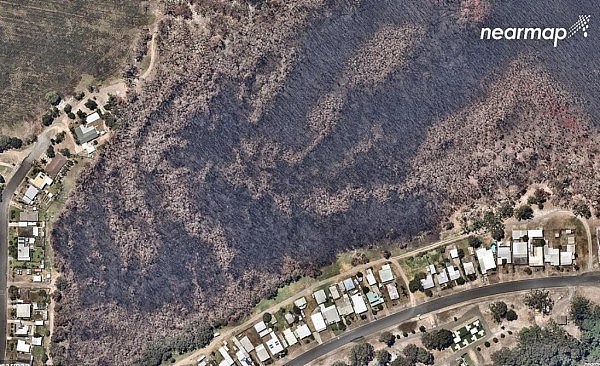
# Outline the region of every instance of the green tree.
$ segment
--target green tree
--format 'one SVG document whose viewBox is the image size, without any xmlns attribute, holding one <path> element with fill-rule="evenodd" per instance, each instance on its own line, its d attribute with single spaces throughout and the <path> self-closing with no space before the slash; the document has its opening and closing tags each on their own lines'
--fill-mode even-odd
<svg viewBox="0 0 600 366">
<path fill-rule="evenodd" d="M 468 245 L 476 249 L 480 247 L 482 244 L 482 242 L 480 238 L 476 236 L 472 235 L 468 237 Z"/>
<path fill-rule="evenodd" d="M 60 149 L 59 152 L 64 156 L 68 158 L 72 157 L 71 156 L 71 153 L 69 149 L 67 148 L 62 148 L 64 149 Z"/>
<path fill-rule="evenodd" d="M 378 350 L 376 353 L 376 359 L 380 366 L 381 365 L 387 365 L 389 362 L 391 358 L 391 354 L 386 350 L 384 349 L 382 350 Z"/>
<path fill-rule="evenodd" d="M 85 103 L 84 105 L 89 109 L 91 110 L 95 110 L 96 109 L 98 105 L 97 104 L 94 100 L 90 99 L 88 99 Z"/>
<path fill-rule="evenodd" d="M 442 350 L 451 346 L 453 343 L 454 336 L 452 332 L 446 329 L 440 329 L 438 330 L 434 330 L 423 334 L 421 338 L 424 347 L 428 349 L 433 349 Z"/>
<path fill-rule="evenodd" d="M 591 312 L 592 306 L 591 302 L 586 298 L 580 295 L 576 295 L 571 302 L 570 313 L 570 317 L 576 325 L 581 326 L 586 318 L 588 318 Z"/>
<path fill-rule="evenodd" d="M 46 155 L 50 158 L 54 158 L 55 156 L 55 151 L 53 146 L 51 145 L 47 148 Z"/>
<path fill-rule="evenodd" d="M 67 117 L 70 119 L 75 119 L 76 117 L 74 113 L 70 112 L 68 114 L 67 112 Z"/>
<path fill-rule="evenodd" d="M 392 333 L 388 331 L 385 331 L 380 334 L 379 341 L 385 344 L 389 347 L 393 346 L 395 342 L 396 338 L 395 337 Z"/>
<path fill-rule="evenodd" d="M 489 305 L 490 310 L 494 319 L 497 323 L 500 323 L 502 318 L 506 316 L 508 308 L 505 302 L 501 301 L 498 301 L 493 303 Z"/>
<path fill-rule="evenodd" d="M 403 357 L 401 356 L 399 356 L 390 363 L 390 366 L 414 366 L 414 363 L 412 363 L 407 360 Z"/>
<path fill-rule="evenodd" d="M 518 319 L 518 315 L 517 314 L 513 309 L 508 309 L 506 313 L 506 320 L 511 321 L 517 320 Z"/>
<path fill-rule="evenodd" d="M 514 216 L 518 221 L 527 220 L 533 218 L 533 211 L 530 205 L 522 205 L 517 208 L 514 212 Z"/>
<path fill-rule="evenodd" d="M 591 212 L 587 204 L 583 203 L 575 203 L 573 207 L 573 211 L 576 216 L 578 216 L 582 217 L 586 219 L 590 219 L 591 217 Z"/>
<path fill-rule="evenodd" d="M 423 291 L 423 288 L 421 284 L 421 279 L 425 279 L 427 277 L 425 273 L 421 272 L 417 272 L 411 281 L 409 281 L 409 291 L 413 293 L 419 291 Z"/>
<path fill-rule="evenodd" d="M 272 316 L 269 312 L 265 312 L 262 317 L 263 322 L 267 324 L 271 322 L 272 318 Z"/>
<path fill-rule="evenodd" d="M 331 365 L 334 366 L 349 366 L 343 361 L 336 361 Z"/>
<path fill-rule="evenodd" d="M 505 201 L 498 207 L 497 214 L 500 219 L 505 219 L 513 216 L 514 212 L 514 205 L 513 203 L 509 201 Z"/>
<path fill-rule="evenodd" d="M 63 110 L 64 112 L 68 114 L 69 113 L 72 111 L 72 105 L 67 103 L 64 107 Z"/>
<path fill-rule="evenodd" d="M 549 292 L 544 290 L 536 289 L 532 289 L 525 297 L 525 303 L 528 307 L 536 310 L 544 314 L 549 314 L 552 309 L 553 305 L 553 301 L 550 299 Z"/>
<path fill-rule="evenodd" d="M 52 115 L 48 113 L 47 113 L 42 116 L 42 124 L 45 126 L 49 126 L 53 123 L 54 119 Z"/>
<path fill-rule="evenodd" d="M 85 92 L 81 91 L 76 93 L 75 92 L 74 98 L 79 101 L 80 101 L 84 98 L 85 94 Z"/>
<path fill-rule="evenodd" d="M 19 294 L 19 290 L 16 286 L 10 285 L 8 291 L 10 300 L 15 300 L 18 298 Z"/>
<path fill-rule="evenodd" d="M 352 347 L 349 354 L 350 366 L 364 366 L 368 365 L 368 363 L 374 359 L 374 348 L 371 344 L 367 343 L 361 343 Z"/>
<path fill-rule="evenodd" d="M 61 97 L 54 91 L 50 91 L 52 92 L 48 92 L 45 96 L 46 101 L 52 105 L 56 106 L 57 105 L 60 103 L 61 99 Z"/>
</svg>

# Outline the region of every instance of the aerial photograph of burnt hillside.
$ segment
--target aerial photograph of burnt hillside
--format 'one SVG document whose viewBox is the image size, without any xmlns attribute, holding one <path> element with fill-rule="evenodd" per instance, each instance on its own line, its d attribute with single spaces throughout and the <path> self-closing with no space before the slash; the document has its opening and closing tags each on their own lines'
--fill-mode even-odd
<svg viewBox="0 0 600 366">
<path fill-rule="evenodd" d="M 56 266 L 62 277 L 61 296 L 55 315 L 51 353 L 54 365 L 157 365 L 169 359 L 161 342 L 199 334 L 202 327 L 231 324 L 244 320 L 260 300 L 271 296 L 282 286 L 305 276 L 315 276 L 341 252 L 380 245 L 418 247 L 417 237 L 437 239 L 455 212 L 474 203 L 490 205 L 519 199 L 532 184 L 545 183 L 554 204 L 570 208 L 576 203 L 588 204 L 593 215 L 600 216 L 600 31 L 594 21 L 599 15 L 596 1 L 378 0 L 194 0 L 159 3 L 155 74 L 143 84 L 131 86 L 118 113 L 119 124 L 113 137 L 97 152 L 98 158 L 84 171 L 51 233 Z M 591 16 L 590 28 L 556 42 L 552 39 L 481 39 L 481 27 L 570 27 L 583 14 Z"/>
</svg>

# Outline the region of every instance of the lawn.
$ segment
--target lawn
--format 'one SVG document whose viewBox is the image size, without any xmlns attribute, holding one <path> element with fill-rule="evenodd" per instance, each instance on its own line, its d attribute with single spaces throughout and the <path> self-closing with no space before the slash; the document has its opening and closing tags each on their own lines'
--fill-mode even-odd
<svg viewBox="0 0 600 366">
<path fill-rule="evenodd" d="M 10 208 L 9 216 L 9 220 L 15 222 L 19 221 L 20 217 L 20 214 L 21 210 L 16 207 L 12 206 Z"/>
<path fill-rule="evenodd" d="M 439 249 L 435 249 L 425 253 L 420 253 L 412 257 L 401 259 L 400 258 L 399 262 L 406 274 L 407 278 L 412 279 L 416 273 L 421 272 L 426 272 L 426 266 L 430 264 L 434 264 L 437 266 L 444 264 L 444 256 L 440 253 Z"/>
<path fill-rule="evenodd" d="M 149 19 L 137 1 L 107 0 L 90 1 L 82 0 L 61 1 L 57 0 L 19 0 L 21 1 L 3 2 L 0 20 L 0 61 L 4 72 L 0 74 L 0 108 L 3 112 L 0 116 L 0 125 L 10 125 L 17 124 L 48 107 L 43 98 L 47 92 L 55 90 L 64 93 L 69 93 L 78 83 L 83 73 L 92 74 L 95 79 L 103 80 L 119 73 L 130 53 L 131 44 L 140 27 L 148 23 Z"/>
</svg>

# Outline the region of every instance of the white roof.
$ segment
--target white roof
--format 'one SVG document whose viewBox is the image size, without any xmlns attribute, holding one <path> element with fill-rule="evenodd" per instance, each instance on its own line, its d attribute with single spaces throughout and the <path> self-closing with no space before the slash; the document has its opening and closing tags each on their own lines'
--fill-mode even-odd
<svg viewBox="0 0 600 366">
<path fill-rule="evenodd" d="M 475 274 L 476 273 L 473 262 L 465 262 L 464 261 L 463 266 L 465 273 L 465 275 Z"/>
<path fill-rule="evenodd" d="M 513 257 L 525 257 L 527 256 L 528 244 L 525 242 L 514 242 L 513 245 Z"/>
<path fill-rule="evenodd" d="M 544 259 L 546 263 L 550 263 L 550 265 L 555 266 L 559 266 L 560 264 L 560 250 L 557 248 L 550 248 L 546 245 L 545 247 L 544 245 Z"/>
<path fill-rule="evenodd" d="M 527 235 L 527 230 L 514 230 L 512 233 L 512 239 L 515 240 L 520 240 L 523 236 Z"/>
<path fill-rule="evenodd" d="M 31 185 L 29 185 L 24 195 L 24 199 L 27 198 L 31 201 L 36 197 L 39 192 L 39 190 L 33 186 Z"/>
<path fill-rule="evenodd" d="M 44 324 L 44 320 L 36 320 L 34 323 L 34 325 L 39 326 L 43 326 Z"/>
<path fill-rule="evenodd" d="M 318 312 L 311 315 L 311 319 L 315 329 L 315 331 L 320 332 L 326 329 L 326 325 L 323 316 L 320 312 Z"/>
<path fill-rule="evenodd" d="M 290 328 L 286 328 L 283 332 L 284 337 L 288 345 L 288 346 L 292 346 L 298 342 L 298 341 L 292 330 Z"/>
<path fill-rule="evenodd" d="M 439 284 L 441 285 L 446 283 L 449 282 L 448 276 L 445 269 L 442 267 L 437 277 L 438 281 Z"/>
<path fill-rule="evenodd" d="M 497 249 L 497 256 L 498 264 L 502 264 L 503 263 L 503 259 L 505 259 L 508 264 L 512 263 L 512 257 L 510 247 L 503 246 L 499 246 Z"/>
<path fill-rule="evenodd" d="M 495 269 L 496 265 L 493 253 L 490 249 L 481 248 L 476 251 L 476 254 L 479 261 L 482 273 L 486 273 L 488 270 Z"/>
<path fill-rule="evenodd" d="M 256 347 L 256 352 L 257 356 L 261 362 L 263 362 L 269 359 L 270 357 L 269 353 L 267 352 L 265 347 L 264 344 L 261 344 Z"/>
<path fill-rule="evenodd" d="M 394 285 L 396 284 L 387 284 L 386 287 L 387 290 L 391 300 L 394 300 L 399 299 L 399 294 L 396 286 Z"/>
<path fill-rule="evenodd" d="M 321 311 L 325 320 L 327 324 L 332 324 L 336 323 L 340 321 L 340 317 L 338 313 L 337 309 L 335 305 L 332 305 L 328 307 L 323 307 L 325 306 L 321 305 Z"/>
<path fill-rule="evenodd" d="M 243 350 L 239 350 L 236 354 L 236 357 L 239 361 L 242 366 L 254 366 L 254 364 L 251 358 L 248 353 Z"/>
<path fill-rule="evenodd" d="M 232 358 L 229 354 L 227 349 L 224 345 L 223 347 L 220 347 L 218 351 L 222 355 L 223 359 L 219 364 L 219 366 L 231 366 L 235 364 L 234 360 Z"/>
<path fill-rule="evenodd" d="M 266 329 L 267 327 L 263 320 L 254 325 L 255 330 L 259 333 Z"/>
<path fill-rule="evenodd" d="M 31 345 L 22 340 L 18 340 L 17 343 L 16 351 L 18 352 L 25 353 L 30 353 L 30 351 Z"/>
<path fill-rule="evenodd" d="M 429 266 L 428 264 L 428 271 L 432 274 L 436 274 L 436 269 L 434 264 L 430 264 Z"/>
<path fill-rule="evenodd" d="M 560 264 L 563 265 L 571 265 L 573 261 L 573 256 L 572 252 L 561 252 L 560 255 Z"/>
<path fill-rule="evenodd" d="M 420 281 L 423 288 L 424 289 L 426 289 L 433 288 L 435 285 L 433 281 L 433 278 L 430 273 L 425 279 L 421 279 Z"/>
<path fill-rule="evenodd" d="M 536 229 L 532 230 L 528 230 L 527 232 L 527 236 L 530 238 L 528 239 L 539 238 L 543 238 L 543 230 L 541 229 Z"/>
<path fill-rule="evenodd" d="M 329 292 L 330 292 L 333 299 L 335 300 L 339 298 L 340 298 L 340 294 L 338 290 L 337 285 L 333 285 L 329 287 Z"/>
<path fill-rule="evenodd" d="M 352 279 L 353 278 L 349 278 L 345 280 L 344 279 L 343 283 L 346 290 L 346 291 L 350 291 L 354 289 L 355 287 L 355 285 Z"/>
<path fill-rule="evenodd" d="M 379 276 L 382 283 L 385 283 L 393 281 L 395 279 L 391 268 L 390 264 L 384 264 L 379 272 Z"/>
<path fill-rule="evenodd" d="M 16 330 L 14 334 L 17 336 L 25 336 L 29 334 L 29 332 L 30 326 L 25 324 L 17 324 Z"/>
<path fill-rule="evenodd" d="M 284 350 L 283 346 L 278 338 L 275 333 L 271 333 L 271 339 L 266 342 L 266 344 L 269 350 L 272 355 L 276 355 Z"/>
<path fill-rule="evenodd" d="M 531 250 L 529 253 L 529 265 L 532 266 L 543 266 L 544 262 L 543 255 L 544 250 L 543 247 L 539 247 L 531 246 Z"/>
<path fill-rule="evenodd" d="M 372 269 L 370 268 L 366 270 L 366 275 L 367 283 L 371 286 L 376 285 L 377 283 Z"/>
<path fill-rule="evenodd" d="M 327 298 L 325 291 L 322 289 L 313 293 L 313 296 L 317 303 L 318 304 L 322 304 L 322 303 L 326 302 Z"/>
<path fill-rule="evenodd" d="M 302 297 L 295 300 L 294 303 L 298 308 L 303 309 L 306 307 L 307 303 L 307 301 L 305 297 Z"/>
<path fill-rule="evenodd" d="M 295 331 L 295 335 L 300 339 L 303 339 L 310 336 L 312 334 L 308 325 L 304 324 L 299 326 L 298 326 Z"/>
<path fill-rule="evenodd" d="M 450 250 L 450 253 L 452 259 L 457 258 L 459 257 L 457 248 L 454 248 Z"/>
<path fill-rule="evenodd" d="M 100 119 L 99 113 L 95 112 L 86 117 L 86 123 L 91 123 L 96 121 Z"/>
<path fill-rule="evenodd" d="M 456 271 L 455 267 L 452 265 L 448 265 L 447 268 L 450 280 L 455 280 L 459 278 L 460 276 L 460 272 L 458 271 Z"/>
<path fill-rule="evenodd" d="M 29 244 L 21 243 L 23 242 L 18 242 L 18 246 L 17 259 L 19 261 L 29 261 L 31 260 L 30 255 L 30 249 Z"/>
<path fill-rule="evenodd" d="M 240 342 L 243 348 L 248 352 L 252 351 L 254 348 L 254 346 L 248 337 L 249 336 L 244 336 L 241 340 L 240 338 Z"/>
<path fill-rule="evenodd" d="M 351 300 L 353 305 L 354 311 L 358 314 L 364 313 L 368 310 L 365 302 L 363 298 L 359 292 L 351 297 Z"/>
<path fill-rule="evenodd" d="M 30 318 L 31 316 L 31 304 L 16 304 L 16 312 L 17 318 Z"/>
</svg>

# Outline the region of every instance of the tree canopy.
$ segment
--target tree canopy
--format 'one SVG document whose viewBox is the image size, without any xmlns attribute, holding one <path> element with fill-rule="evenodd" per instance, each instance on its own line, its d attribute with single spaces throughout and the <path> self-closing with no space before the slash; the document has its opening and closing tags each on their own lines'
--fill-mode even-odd
<svg viewBox="0 0 600 366">
<path fill-rule="evenodd" d="M 374 359 L 374 348 L 371 344 L 367 343 L 362 343 L 356 345 L 352 347 L 349 354 L 350 366 L 364 366 L 368 365 L 368 363 Z"/>
<path fill-rule="evenodd" d="M 442 350 L 451 346 L 453 342 L 454 337 L 452 332 L 446 329 L 441 329 L 435 330 L 423 334 L 421 338 L 424 347 L 428 349 L 433 349 Z"/>
</svg>

